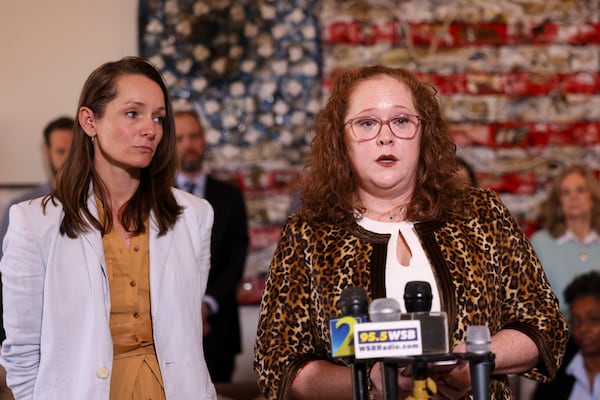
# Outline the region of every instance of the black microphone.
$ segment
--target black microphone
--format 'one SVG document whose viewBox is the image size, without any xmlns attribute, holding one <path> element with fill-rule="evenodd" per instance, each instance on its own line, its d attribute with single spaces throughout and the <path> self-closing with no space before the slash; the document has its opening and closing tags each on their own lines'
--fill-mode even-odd
<svg viewBox="0 0 600 400">
<path fill-rule="evenodd" d="M 391 322 L 400 320 L 401 312 L 400 304 L 394 298 L 380 298 L 374 300 L 369 307 L 369 317 L 372 322 Z M 397 378 L 398 366 L 397 362 L 388 361 L 382 360 L 382 377 L 384 400 L 397 400 L 398 396 L 398 383 Z"/>
<path fill-rule="evenodd" d="M 491 341 L 490 332 L 487 326 L 476 325 L 467 327 L 466 340 L 466 344 L 467 352 L 486 356 L 481 359 L 471 360 L 469 362 L 471 378 L 472 393 L 475 400 L 490 400 L 490 392 L 489 385 L 492 366 L 492 361 L 494 356 L 491 352 Z"/>
<path fill-rule="evenodd" d="M 408 313 L 402 315 L 401 319 L 408 319 L 419 320 L 421 323 L 421 329 L 423 353 L 448 353 L 449 349 L 448 330 L 447 316 L 445 312 L 430 312 L 432 304 L 432 291 L 429 282 L 423 281 L 410 281 L 405 285 L 404 298 L 405 306 Z"/>
<path fill-rule="evenodd" d="M 368 297 L 365 289 L 357 287 L 348 287 L 342 291 L 337 307 L 341 310 L 343 317 L 353 317 L 366 321 L 368 316 Z M 355 362 L 354 356 L 352 359 L 351 367 L 352 373 L 352 380 L 353 400 L 368 400 L 369 392 L 368 394 L 369 380 L 366 364 L 361 362 Z"/>
<path fill-rule="evenodd" d="M 412 281 L 405 283 L 404 300 L 407 312 L 428 312 L 431 310 L 432 302 L 432 292 L 430 284 L 425 281 Z"/>
</svg>

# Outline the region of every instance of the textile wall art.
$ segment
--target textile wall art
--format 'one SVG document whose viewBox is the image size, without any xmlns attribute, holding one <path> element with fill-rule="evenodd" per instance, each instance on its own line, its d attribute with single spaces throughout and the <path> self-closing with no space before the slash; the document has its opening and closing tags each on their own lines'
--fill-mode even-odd
<svg viewBox="0 0 600 400">
<path fill-rule="evenodd" d="M 427 0 L 365 1 L 337 0 L 140 0 L 139 51 L 161 69 L 175 102 L 192 102 L 205 120 L 210 151 L 209 164 L 214 173 L 243 187 L 249 209 L 252 247 L 247 274 L 265 272 L 286 213 L 311 136 L 311 123 L 327 94 L 333 77 L 346 67 L 377 63 L 408 68 L 439 89 L 440 100 L 458 146 L 458 153 L 475 168 L 480 185 L 497 190 L 527 232 L 532 233 L 538 206 L 555 174 L 566 165 L 584 162 L 600 174 L 600 0 L 517 0 L 507 1 Z"/>
</svg>

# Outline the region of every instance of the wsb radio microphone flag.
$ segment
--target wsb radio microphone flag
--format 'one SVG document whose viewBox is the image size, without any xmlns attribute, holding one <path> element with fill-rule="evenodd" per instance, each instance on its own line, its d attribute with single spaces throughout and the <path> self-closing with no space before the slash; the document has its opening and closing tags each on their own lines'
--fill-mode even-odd
<svg viewBox="0 0 600 400">
<path fill-rule="evenodd" d="M 397 301 L 390 299 L 375 299 L 369 308 L 367 295 L 363 288 L 350 287 L 343 291 L 338 306 L 342 312 L 342 317 L 330 320 L 331 350 L 333 357 L 344 357 L 350 360 L 352 369 L 353 400 L 364 400 L 368 398 L 368 378 L 366 370 L 366 362 L 382 361 L 384 395 L 385 399 L 394 399 L 398 393 L 397 383 L 394 379 L 397 373 L 397 363 L 412 363 L 414 384 L 413 398 L 430 398 L 417 396 L 415 394 L 429 395 L 425 392 L 436 393 L 435 387 L 431 388 L 422 385 L 429 381 L 427 370 L 432 366 L 452 364 L 461 359 L 470 361 L 472 392 L 475 400 L 489 400 L 489 390 L 490 376 L 493 365 L 494 355 L 491 351 L 489 329 L 485 326 L 472 326 L 467 328 L 467 353 L 450 353 L 449 348 L 447 317 L 444 312 L 430 312 L 431 304 L 431 288 L 427 282 L 415 281 L 408 283 L 405 289 L 405 303 L 408 313 L 401 313 Z"/>
<path fill-rule="evenodd" d="M 375 318 L 371 317 L 371 321 L 382 321 L 358 324 L 354 329 L 355 355 L 357 359 L 380 358 L 391 358 L 433 353 L 448 353 L 448 329 L 446 312 L 431 312 L 432 294 L 430 283 L 423 281 L 411 281 L 406 284 L 404 293 L 405 307 L 408 312 L 393 318 Z M 386 299 L 385 304 L 395 304 L 390 310 L 397 314 L 397 302 L 390 303 L 391 299 Z M 383 299 L 375 299 L 374 303 L 385 300 Z M 372 303 L 371 309 L 377 309 Z M 379 312 L 369 314 L 382 314 Z"/>
</svg>

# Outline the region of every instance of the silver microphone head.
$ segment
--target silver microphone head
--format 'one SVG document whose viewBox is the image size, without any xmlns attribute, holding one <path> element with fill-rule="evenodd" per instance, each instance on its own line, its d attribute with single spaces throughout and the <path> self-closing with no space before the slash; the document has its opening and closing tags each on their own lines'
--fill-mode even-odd
<svg viewBox="0 0 600 400">
<path fill-rule="evenodd" d="M 479 354 L 483 354 L 491 352 L 491 338 L 488 326 L 478 325 L 467 327 L 466 342 L 467 352 Z"/>
<path fill-rule="evenodd" d="M 399 305 L 398 301 L 392 298 L 380 298 L 373 300 L 369 307 L 369 317 L 370 321 L 375 322 L 383 322 L 396 321 L 400 320 L 401 312 L 400 303 Z"/>
</svg>

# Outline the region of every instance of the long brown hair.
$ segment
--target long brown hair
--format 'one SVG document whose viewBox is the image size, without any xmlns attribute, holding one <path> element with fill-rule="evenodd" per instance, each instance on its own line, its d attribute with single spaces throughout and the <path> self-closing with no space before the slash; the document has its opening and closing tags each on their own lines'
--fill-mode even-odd
<svg viewBox="0 0 600 400">
<path fill-rule="evenodd" d="M 160 74 L 152 64 L 142 57 L 125 57 L 120 60 L 103 64 L 93 71 L 87 79 L 81 93 L 77 110 L 84 106 L 90 108 L 97 118 L 103 117 L 107 104 L 117 96 L 117 78 L 123 75 L 136 74 L 145 76 L 159 85 L 164 97 L 166 113 L 163 123 L 163 136 L 148 167 L 142 169 L 138 188 L 130 200 L 125 203 L 119 213 L 119 219 L 128 232 L 141 233 L 145 231 L 145 222 L 153 210 L 159 229 L 159 235 L 165 234 L 175 223 L 182 209 L 177 203 L 170 189 L 174 186 L 177 166 L 176 161 L 176 147 L 173 112 L 167 89 Z M 49 201 L 57 200 L 62 204 L 65 214 L 60 227 L 60 233 L 69 237 L 74 238 L 80 233 L 95 227 L 104 235 L 112 229 L 112 215 L 109 199 L 110 195 L 94 167 L 94 149 L 89 137 L 85 133 L 78 119 L 76 119 L 74 136 L 70 152 L 57 177 L 56 187 L 52 193 L 44 199 L 43 205 L 44 209 Z M 93 215 L 87 205 L 89 195 L 90 183 L 105 212 L 100 220 Z"/>
<path fill-rule="evenodd" d="M 355 197 L 356 185 L 344 140 L 344 119 L 346 115 L 350 96 L 359 83 L 369 79 L 375 79 L 379 76 L 389 76 L 407 85 L 413 97 L 416 109 L 422 121 L 421 125 L 422 135 L 415 188 L 406 212 L 407 219 L 414 221 L 424 221 L 442 218 L 452 212 L 463 212 L 465 208 L 465 185 L 457 176 L 456 146 L 442 117 L 435 90 L 432 86 L 422 83 L 410 72 L 401 68 L 392 68 L 378 65 L 351 69 L 344 72 L 335 81 L 329 98 L 315 120 L 315 134 L 305 168 L 305 176 L 301 195 L 302 207 L 299 213 L 306 219 L 339 224 L 352 224 L 356 217 L 355 211 L 365 212 L 364 208 Z"/>
<path fill-rule="evenodd" d="M 567 228 L 565 215 L 562 209 L 560 198 L 561 196 L 561 186 L 566 177 L 572 174 L 578 174 L 583 177 L 590 192 L 592 197 L 592 205 L 591 228 L 600 234 L 600 184 L 592 171 L 587 167 L 583 165 L 573 165 L 566 168 L 553 180 L 550 191 L 547 198 L 542 202 L 538 217 L 538 221 L 553 237 L 557 238 L 561 236 L 566 232 Z"/>
</svg>

